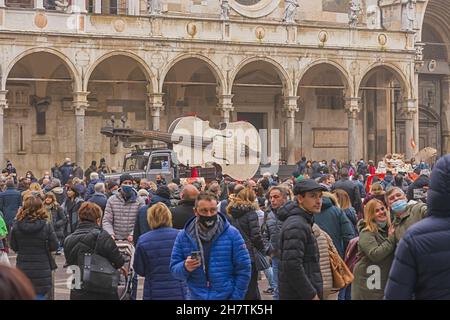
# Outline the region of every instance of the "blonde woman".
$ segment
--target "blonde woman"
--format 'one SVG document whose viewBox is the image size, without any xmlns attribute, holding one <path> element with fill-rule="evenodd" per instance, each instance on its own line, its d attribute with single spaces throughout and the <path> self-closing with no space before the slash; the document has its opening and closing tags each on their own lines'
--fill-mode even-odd
<svg viewBox="0 0 450 320">
<path fill-rule="evenodd" d="M 256 199 L 256 194 L 250 187 L 246 187 L 239 192 L 235 197 L 231 199 L 230 203 L 227 207 L 226 211 L 232 223 L 240 232 L 245 241 L 247 248 L 249 252 L 252 264 L 252 273 L 245 300 L 261 300 L 257 279 L 258 281 L 258 271 L 256 265 L 256 250 L 262 251 L 264 250 L 264 246 L 257 212 L 259 209 Z"/>
<path fill-rule="evenodd" d="M 164 203 L 159 202 L 151 206 L 147 211 L 147 220 L 151 230 L 139 237 L 134 260 L 134 270 L 141 276 L 145 277 L 143 300 L 182 300 L 186 299 L 187 289 L 185 282 L 175 279 L 170 272 L 170 263 L 173 246 L 179 230 L 172 228 L 172 216 L 170 211 Z"/>
<path fill-rule="evenodd" d="M 38 182 L 35 182 L 31 183 L 27 191 L 22 192 L 22 199 L 24 200 L 32 194 L 40 195 L 38 196 L 43 200 L 45 196 L 44 197 L 44 193 L 41 187 Z"/>
<path fill-rule="evenodd" d="M 394 258 L 395 244 L 394 228 L 391 224 L 390 218 L 386 207 L 383 202 L 373 199 L 368 202 L 364 210 L 364 219 L 358 223 L 358 229 L 360 233 L 358 248 L 358 253 L 362 258 L 356 264 L 354 268 L 354 280 L 352 284 L 352 300 L 379 300 L 383 299 L 384 291 L 393 259 Z M 375 274 L 380 275 L 380 278 L 368 279 Z"/>
<path fill-rule="evenodd" d="M 336 197 L 337 201 L 341 209 L 345 214 L 352 224 L 352 228 L 356 236 L 358 234 L 356 229 L 357 219 L 356 211 L 352 206 L 350 198 L 347 193 L 347 192 L 341 189 L 336 189 L 332 192 Z"/>
</svg>

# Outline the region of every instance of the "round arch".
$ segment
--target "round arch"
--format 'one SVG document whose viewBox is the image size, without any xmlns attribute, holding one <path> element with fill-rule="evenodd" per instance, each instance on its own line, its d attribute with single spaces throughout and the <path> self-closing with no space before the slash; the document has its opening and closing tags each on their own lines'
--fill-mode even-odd
<svg viewBox="0 0 450 320">
<path fill-rule="evenodd" d="M 197 59 L 205 62 L 210 71 L 212 72 L 216 79 L 219 83 L 219 86 L 223 92 L 227 91 L 225 78 L 222 73 L 220 68 L 210 59 L 204 55 L 193 53 L 189 53 L 187 54 L 182 54 L 178 56 L 169 63 L 164 69 L 161 75 L 162 82 L 160 80 L 159 89 L 161 93 L 163 87 L 166 76 L 175 65 L 180 62 L 187 59 Z"/>
<path fill-rule="evenodd" d="M 350 80 L 350 77 L 347 71 L 343 66 L 338 63 L 334 61 L 324 59 L 320 59 L 314 61 L 310 64 L 302 71 L 297 79 L 296 86 L 297 94 L 298 96 L 299 85 L 304 77 L 311 69 L 320 65 L 328 65 L 336 69 L 339 76 L 344 85 L 345 89 L 345 96 L 350 96 L 354 93 L 352 83 Z"/>
<path fill-rule="evenodd" d="M 149 66 L 142 57 L 139 56 L 132 52 L 127 51 L 123 50 L 114 50 L 116 51 L 109 52 L 105 54 L 95 61 L 89 68 L 86 73 L 84 80 L 83 87 L 84 91 L 87 91 L 89 80 L 92 74 L 96 68 L 103 62 L 110 58 L 117 56 L 125 56 L 130 58 L 137 62 L 141 66 L 144 73 L 148 81 L 151 85 L 153 92 L 158 87 L 157 84 L 156 79 L 153 74 Z"/>
<path fill-rule="evenodd" d="M 55 55 L 56 56 L 61 59 L 68 70 L 74 82 L 74 87 L 75 91 L 81 91 L 82 87 L 82 81 L 77 70 L 75 66 L 69 58 L 63 53 L 59 51 L 52 48 L 31 48 L 33 49 L 28 49 L 24 51 L 18 55 L 11 61 L 6 69 L 4 78 L 2 76 L 1 86 L 2 90 L 6 90 L 6 83 L 10 73 L 14 66 L 22 59 L 27 56 L 31 55 L 35 53 L 39 53 L 43 52 Z"/>
<path fill-rule="evenodd" d="M 379 68 L 384 68 L 393 73 L 401 84 L 403 96 L 409 98 L 414 98 L 411 93 L 409 82 L 405 74 L 395 65 L 391 63 L 382 63 L 378 62 L 371 65 L 364 71 L 355 88 L 355 92 L 359 95 L 360 89 L 364 81 L 370 76 L 372 72 Z"/>
<path fill-rule="evenodd" d="M 228 94 L 230 94 L 236 77 L 243 68 L 249 64 L 253 62 L 266 62 L 273 66 L 275 70 L 280 78 L 282 82 L 284 90 L 284 96 L 293 96 L 294 92 L 292 82 L 287 72 L 280 63 L 272 59 L 265 57 L 260 57 L 254 56 L 256 57 L 251 57 L 244 60 L 239 63 L 235 68 L 230 78 L 230 83 L 229 90 Z"/>
</svg>

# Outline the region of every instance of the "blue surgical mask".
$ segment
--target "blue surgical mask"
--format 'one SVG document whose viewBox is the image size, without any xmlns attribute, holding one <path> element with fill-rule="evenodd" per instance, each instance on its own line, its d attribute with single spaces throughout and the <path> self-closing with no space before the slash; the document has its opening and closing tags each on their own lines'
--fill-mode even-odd
<svg viewBox="0 0 450 320">
<path fill-rule="evenodd" d="M 123 185 L 121 188 L 123 192 L 127 195 L 130 195 L 132 193 L 133 189 L 133 187 L 128 185 Z"/>
<path fill-rule="evenodd" d="M 401 213 L 405 212 L 407 205 L 407 200 L 403 199 L 395 201 L 391 206 L 391 209 L 393 213 Z"/>
<path fill-rule="evenodd" d="M 379 227 L 383 229 L 386 227 L 387 223 L 387 221 L 381 222 L 377 222 L 379 221 L 376 222 Z"/>
</svg>

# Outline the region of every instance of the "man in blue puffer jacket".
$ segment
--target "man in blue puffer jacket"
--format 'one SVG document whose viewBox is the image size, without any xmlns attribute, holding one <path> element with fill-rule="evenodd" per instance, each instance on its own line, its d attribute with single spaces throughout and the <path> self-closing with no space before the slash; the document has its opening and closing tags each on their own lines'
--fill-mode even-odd
<svg viewBox="0 0 450 320">
<path fill-rule="evenodd" d="M 229 223 L 223 214 L 217 213 L 217 201 L 215 195 L 208 193 L 200 193 L 197 198 L 194 210 L 196 217 L 192 218 L 178 235 L 173 248 L 170 266 L 170 270 L 175 278 L 186 281 L 189 289 L 188 298 L 194 300 L 242 300 L 246 293 L 251 275 L 251 261 L 244 240 L 238 230 Z M 191 253 L 199 251 L 195 256 Z"/>
<path fill-rule="evenodd" d="M 450 187 L 450 153 L 439 160 L 432 171 L 427 199 L 428 216 L 415 224 L 408 229 L 398 245 L 385 290 L 385 299 L 392 300 L 420 299 L 445 300 L 450 299 Z"/>
</svg>

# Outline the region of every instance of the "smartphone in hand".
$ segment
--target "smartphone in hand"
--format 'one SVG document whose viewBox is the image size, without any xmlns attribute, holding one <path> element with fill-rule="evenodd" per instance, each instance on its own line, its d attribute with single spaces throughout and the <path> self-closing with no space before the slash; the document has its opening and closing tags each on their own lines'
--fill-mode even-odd
<svg viewBox="0 0 450 320">
<path fill-rule="evenodd" d="M 201 255 L 200 251 L 192 251 L 191 254 L 191 259 L 198 260 L 200 259 L 200 255 Z"/>
</svg>

